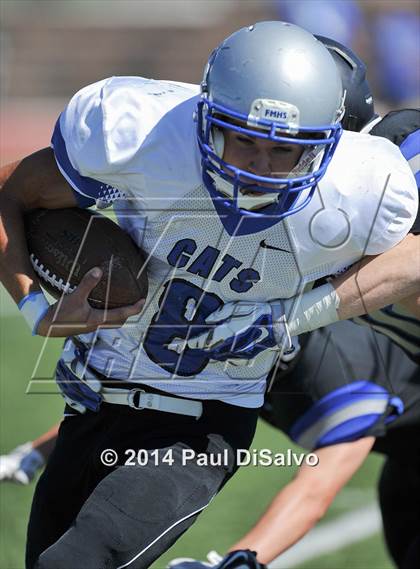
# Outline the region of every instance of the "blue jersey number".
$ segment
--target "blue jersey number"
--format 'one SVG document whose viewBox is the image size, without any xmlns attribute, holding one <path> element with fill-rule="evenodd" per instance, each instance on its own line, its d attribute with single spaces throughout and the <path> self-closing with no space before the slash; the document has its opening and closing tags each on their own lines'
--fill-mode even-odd
<svg viewBox="0 0 420 569">
<path fill-rule="evenodd" d="M 175 339 L 184 339 L 198 335 L 208 329 L 205 323 L 207 316 L 219 308 L 224 302 L 215 294 L 206 292 L 189 282 L 179 279 L 173 279 L 164 285 L 163 293 L 159 300 L 159 311 L 154 315 L 144 341 L 143 346 L 150 359 L 166 371 L 182 376 L 193 376 L 201 372 L 209 362 L 208 354 L 200 350 L 193 350 L 187 347 L 179 354 L 168 346 Z"/>
</svg>

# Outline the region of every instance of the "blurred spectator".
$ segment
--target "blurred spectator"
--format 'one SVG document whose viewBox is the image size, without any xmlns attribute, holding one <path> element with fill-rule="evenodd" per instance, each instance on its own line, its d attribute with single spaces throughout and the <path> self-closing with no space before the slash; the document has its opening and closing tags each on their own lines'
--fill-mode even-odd
<svg viewBox="0 0 420 569">
<path fill-rule="evenodd" d="M 374 89 L 379 108 L 386 112 L 387 109 L 404 106 L 418 106 L 420 97 L 420 5 L 419 1 L 401 0 L 397 3 L 383 0 L 276 0 L 273 5 L 278 17 L 303 27 L 315 34 L 327 36 L 353 48 L 368 63 L 369 77 Z"/>
<path fill-rule="evenodd" d="M 378 14 L 373 23 L 373 38 L 375 54 L 377 59 L 377 78 L 383 97 L 396 106 L 407 106 L 418 103 L 420 92 L 420 17 L 411 11 L 395 11 Z"/>
<path fill-rule="evenodd" d="M 284 20 L 289 21 L 302 27 L 314 34 L 322 35 L 336 40 L 353 48 L 354 40 L 363 24 L 363 15 L 358 4 L 355 0 L 306 0 L 302 1 L 290 0 L 278 0 L 277 5 L 279 16 Z"/>
<path fill-rule="evenodd" d="M 392 107 L 415 106 L 419 101 L 420 1 L 414 0 L 251 0 L 147 0 L 108 2 L 104 0 L 75 0 L 64 2 L 56 0 L 0 0 L 1 19 L 0 34 L 0 153 L 2 163 L 16 158 L 48 142 L 51 129 L 68 96 L 85 85 L 112 75 L 137 75 L 166 79 L 176 77 L 185 82 L 198 83 L 201 79 L 203 62 L 211 48 L 235 29 L 260 20 L 275 19 L 288 20 L 315 33 L 330 37 L 350 46 L 367 63 L 369 80 L 374 93 L 378 112 L 385 113 Z"/>
</svg>

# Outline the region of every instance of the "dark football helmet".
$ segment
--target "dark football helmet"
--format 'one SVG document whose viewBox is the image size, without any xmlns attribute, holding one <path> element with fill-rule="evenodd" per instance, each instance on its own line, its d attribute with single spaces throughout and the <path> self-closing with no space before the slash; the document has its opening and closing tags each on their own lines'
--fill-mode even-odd
<svg viewBox="0 0 420 569">
<path fill-rule="evenodd" d="M 316 35 L 315 37 L 325 45 L 333 57 L 341 76 L 343 88 L 346 92 L 345 103 L 345 112 L 341 122 L 344 129 L 352 131 L 360 131 L 363 127 L 377 116 L 374 111 L 374 103 L 369 84 L 366 77 L 366 65 L 352 50 L 335 40 L 324 36 Z"/>
</svg>

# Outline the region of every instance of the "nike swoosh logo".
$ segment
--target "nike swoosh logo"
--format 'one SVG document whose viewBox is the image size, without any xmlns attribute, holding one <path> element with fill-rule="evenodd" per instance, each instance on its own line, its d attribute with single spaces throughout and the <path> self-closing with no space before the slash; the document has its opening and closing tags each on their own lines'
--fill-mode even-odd
<svg viewBox="0 0 420 569">
<path fill-rule="evenodd" d="M 260 242 L 260 246 L 264 248 L 285 252 L 291 254 L 292 254 L 292 251 L 277 247 L 268 244 L 266 244 L 265 239 Z"/>
</svg>

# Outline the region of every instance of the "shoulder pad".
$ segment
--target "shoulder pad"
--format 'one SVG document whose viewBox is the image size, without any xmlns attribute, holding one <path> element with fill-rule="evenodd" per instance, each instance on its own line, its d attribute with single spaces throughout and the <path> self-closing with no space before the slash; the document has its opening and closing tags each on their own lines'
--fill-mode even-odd
<svg viewBox="0 0 420 569">
<path fill-rule="evenodd" d="M 370 134 L 386 138 L 398 146 L 400 146 L 409 135 L 420 128 L 420 109 L 401 109 L 403 110 L 392 111 L 387 114 L 381 121 L 374 126 L 370 132 Z"/>
</svg>

